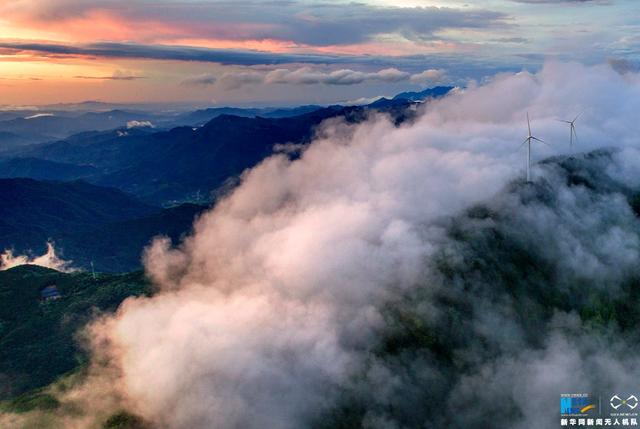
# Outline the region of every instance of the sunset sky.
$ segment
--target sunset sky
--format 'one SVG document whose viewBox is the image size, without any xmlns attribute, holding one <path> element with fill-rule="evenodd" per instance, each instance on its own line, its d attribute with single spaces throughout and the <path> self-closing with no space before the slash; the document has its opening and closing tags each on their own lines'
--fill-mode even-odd
<svg viewBox="0 0 640 429">
<path fill-rule="evenodd" d="M 152 102 L 179 101 L 209 104 L 271 104 L 322 103 L 354 100 L 445 83 L 468 85 L 470 79 L 479 80 L 501 71 L 537 70 L 545 60 L 573 60 L 588 64 L 610 61 L 619 68 L 636 67 L 640 54 L 640 1 L 634 0 L 370 0 L 359 2 L 333 1 L 244 0 L 226 1 L 200 0 L 0 0 L 0 105 L 26 105 L 93 100 L 116 102 Z"/>
</svg>

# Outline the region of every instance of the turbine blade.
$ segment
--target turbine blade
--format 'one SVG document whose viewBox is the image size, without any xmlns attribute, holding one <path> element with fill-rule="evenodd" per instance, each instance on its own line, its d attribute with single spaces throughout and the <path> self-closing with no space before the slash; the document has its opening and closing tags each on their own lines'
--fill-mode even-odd
<svg viewBox="0 0 640 429">
<path fill-rule="evenodd" d="M 569 124 L 571 124 L 571 122 L 566 120 L 556 119 L 557 121 Z"/>
<path fill-rule="evenodd" d="M 573 123 L 581 116 L 583 112 L 581 112 L 572 120 L 574 121 L 570 121 Z"/>
<path fill-rule="evenodd" d="M 576 141 L 577 143 L 578 138 L 575 126 L 572 126 L 572 131 Z"/>
<path fill-rule="evenodd" d="M 526 138 L 521 144 L 519 147 L 520 150 L 529 140 L 529 138 Z"/>
<path fill-rule="evenodd" d="M 529 136 L 531 136 L 530 120 L 529 117 L 528 110 L 527 112 L 527 118 L 528 126 Z"/>
<path fill-rule="evenodd" d="M 535 140 L 546 145 L 550 145 L 548 143 L 536 137 L 532 136 L 531 139 Z"/>
</svg>

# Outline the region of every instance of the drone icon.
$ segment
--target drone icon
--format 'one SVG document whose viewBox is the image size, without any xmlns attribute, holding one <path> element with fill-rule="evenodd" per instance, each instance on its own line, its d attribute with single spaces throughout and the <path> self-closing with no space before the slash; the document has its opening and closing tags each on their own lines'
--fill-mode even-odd
<svg viewBox="0 0 640 429">
<path fill-rule="evenodd" d="M 638 405 L 638 399 L 635 395 L 631 395 L 625 399 L 620 398 L 617 394 L 610 398 L 610 404 L 612 408 L 616 410 L 625 404 L 631 410 L 635 409 Z"/>
</svg>

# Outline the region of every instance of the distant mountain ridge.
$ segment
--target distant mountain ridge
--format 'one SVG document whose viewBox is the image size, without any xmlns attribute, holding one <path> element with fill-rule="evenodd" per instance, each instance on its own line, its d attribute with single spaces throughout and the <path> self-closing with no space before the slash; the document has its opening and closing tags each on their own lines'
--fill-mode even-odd
<svg viewBox="0 0 640 429">
<path fill-rule="evenodd" d="M 438 87 L 430 88 L 417 92 L 405 92 L 398 94 L 391 99 L 383 97 L 365 106 L 370 109 L 375 109 L 406 106 L 409 103 L 421 103 L 433 99 L 440 98 L 448 94 L 454 87 L 448 86 L 442 86 Z"/>
<path fill-rule="evenodd" d="M 279 118 L 290 117 L 312 112 L 323 108 L 322 106 L 314 105 L 306 105 L 288 108 L 277 107 L 258 108 L 219 107 L 202 109 L 182 115 L 175 119 L 175 122 L 187 125 L 195 125 L 200 126 L 222 115 L 231 115 L 243 117 L 250 117 Z"/>
<path fill-rule="evenodd" d="M 179 126 L 167 130 L 144 127 L 121 127 L 104 131 L 85 131 L 64 139 L 28 148 L 17 154 L 22 160 L 10 160 L 0 164 L 0 177 L 17 177 L 21 175 L 42 179 L 58 179 L 65 180 L 79 178 L 98 185 L 118 188 L 154 205 L 170 205 L 197 200 L 197 195 L 207 195 L 270 155 L 277 144 L 305 144 L 313 138 L 316 127 L 326 119 L 338 117 L 353 123 L 365 120 L 372 111 L 388 113 L 396 124 L 412 118 L 417 114 L 411 107 L 426 99 L 441 97 L 450 91 L 453 87 L 436 87 L 417 92 L 402 93 L 391 99 L 380 99 L 366 106 L 347 106 L 335 105 L 322 108 L 312 105 L 281 109 L 265 108 L 256 109 L 222 108 L 205 109 L 183 116 L 181 120 L 198 121 L 215 115 L 202 126 Z M 62 172 L 63 166 L 68 169 L 68 173 Z M 113 114 L 118 110 L 99 114 Z M 125 111 L 115 115 L 126 115 Z"/>
<path fill-rule="evenodd" d="M 455 88 L 451 86 L 436 86 L 438 87 L 428 88 L 422 91 L 414 92 L 404 92 L 400 93 L 393 97 L 393 100 L 423 101 L 433 98 L 439 98 L 444 96 L 448 94 L 448 93 Z"/>
<path fill-rule="evenodd" d="M 88 112 L 75 115 L 67 113 L 63 116 L 51 113 L 40 113 L 29 116 L 16 118 L 0 122 L 0 132 L 7 132 L 23 136 L 30 136 L 35 133 L 42 138 L 47 138 L 51 140 L 58 138 L 64 138 L 75 133 L 91 130 L 107 130 L 127 125 L 127 122 L 134 120 L 140 121 L 153 120 L 156 116 L 145 112 L 131 112 L 120 110 L 112 110 L 104 112 Z"/>
<path fill-rule="evenodd" d="M 25 110 L 19 109 L 0 112 L 0 156 L 20 146 L 68 138 L 74 134 L 90 131 L 105 131 L 127 126 L 130 121 L 148 121 L 160 128 L 168 129 L 179 126 L 201 126 L 220 115 L 228 114 L 246 117 L 280 118 L 291 117 L 312 112 L 325 108 L 319 105 L 303 105 L 292 107 L 213 107 L 184 112 L 184 106 L 177 110 L 153 110 L 153 105 L 125 105 L 90 101 L 68 105 L 63 104 L 46 106 Z M 390 99 L 394 102 L 399 99 L 415 102 L 444 95 L 451 87 L 441 86 L 420 91 L 401 93 Z M 374 108 L 381 107 L 387 98 L 363 107 Z"/>
</svg>

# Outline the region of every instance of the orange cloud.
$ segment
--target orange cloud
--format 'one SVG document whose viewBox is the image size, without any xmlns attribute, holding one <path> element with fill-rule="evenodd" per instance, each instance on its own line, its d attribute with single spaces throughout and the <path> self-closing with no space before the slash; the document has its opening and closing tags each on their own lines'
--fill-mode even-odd
<svg viewBox="0 0 640 429">
<path fill-rule="evenodd" d="M 0 5 L 0 11 L 5 17 L 0 22 L 0 27 L 4 38 L 17 38 L 44 39 L 80 43 L 99 40 L 120 41 L 128 41 L 140 43 L 192 44 L 220 48 L 240 48 L 269 50 L 271 47 L 293 45 L 289 42 L 266 38 L 255 39 L 252 35 L 263 32 L 267 33 L 275 28 L 274 24 L 234 22 L 208 22 L 174 19 L 169 14 L 164 17 L 153 17 L 141 15 L 126 16 L 126 9 L 103 7 L 96 5 L 87 5 L 86 9 L 76 10 L 72 13 L 58 15 L 53 12 L 46 13 L 46 4 L 41 12 L 37 7 L 26 7 L 27 2 L 22 0 L 23 8 L 9 7 Z M 202 37 L 213 33 L 218 37 Z"/>
<path fill-rule="evenodd" d="M 26 17 L 10 22 L 5 34 L 9 37 L 15 37 L 28 28 L 32 36 L 63 41 L 86 42 L 97 40 L 128 41 L 139 41 L 152 42 L 159 38 L 159 34 L 178 36 L 174 27 L 162 22 L 153 22 L 137 23 L 123 19 L 108 11 L 92 10 L 82 16 L 68 18 L 61 21 L 53 21 L 31 20 Z"/>
<path fill-rule="evenodd" d="M 13 0 L 0 6 L 0 16 L 4 17 L 5 37 L 35 38 L 80 43 L 102 40 L 144 43 L 206 43 L 207 47 L 245 48 L 267 50 L 305 49 L 309 46 L 331 48 L 341 46 L 349 50 L 388 34 L 402 35 L 400 42 L 437 39 L 434 33 L 450 28 L 483 30 L 503 25 L 504 14 L 480 9 L 466 10 L 451 8 L 425 7 L 416 8 L 375 6 L 364 3 L 335 4 L 329 5 L 289 2 L 278 5 L 239 0 L 232 5 L 221 2 L 146 1 L 142 2 L 123 0 Z"/>
</svg>

